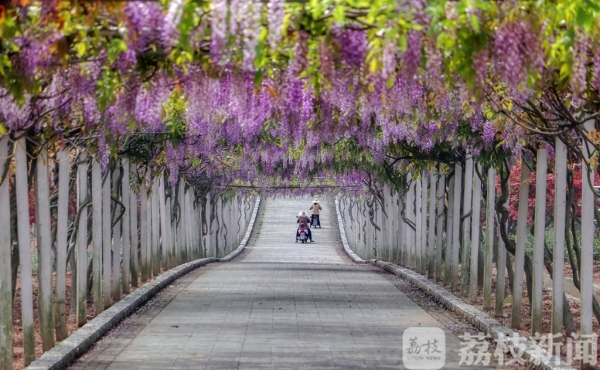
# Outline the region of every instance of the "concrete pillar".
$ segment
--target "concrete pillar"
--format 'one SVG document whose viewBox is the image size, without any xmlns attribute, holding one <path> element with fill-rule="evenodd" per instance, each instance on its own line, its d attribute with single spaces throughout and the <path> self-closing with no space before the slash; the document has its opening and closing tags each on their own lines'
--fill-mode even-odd
<svg viewBox="0 0 600 370">
<path fill-rule="evenodd" d="M 546 186 L 547 164 L 547 151 L 545 147 L 539 147 L 537 151 L 536 172 L 536 189 L 535 222 L 533 260 L 533 280 L 531 310 L 532 314 L 531 327 L 531 334 L 542 333 L 541 329 L 542 321 L 542 299 L 543 285 L 545 229 L 546 214 Z"/>
<path fill-rule="evenodd" d="M 486 248 L 484 256 L 484 267 L 483 290 L 483 309 L 486 310 L 491 307 L 492 271 L 493 257 L 493 247 L 495 232 L 495 192 L 495 169 L 491 166 L 488 170 L 486 209 Z"/>
<path fill-rule="evenodd" d="M 519 199 L 517 221 L 516 249 L 515 254 L 515 269 L 513 287 L 513 298 L 511 320 L 511 326 L 515 329 L 519 329 L 521 321 L 522 292 L 523 284 L 525 247 L 527 236 L 527 224 L 528 200 L 530 177 L 530 170 L 526 163 L 522 162 L 519 193 Z"/>
</svg>

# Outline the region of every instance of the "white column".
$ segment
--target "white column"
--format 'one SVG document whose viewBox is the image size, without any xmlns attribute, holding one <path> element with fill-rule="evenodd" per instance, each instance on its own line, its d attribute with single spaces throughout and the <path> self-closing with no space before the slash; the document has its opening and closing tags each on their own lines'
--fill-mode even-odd
<svg viewBox="0 0 600 370">
<path fill-rule="evenodd" d="M 407 180 L 410 184 L 408 192 L 406 198 L 406 207 L 405 216 L 407 220 L 414 221 L 415 218 L 414 213 L 414 194 L 415 184 L 411 181 L 412 177 L 410 173 L 407 176 Z M 414 236 L 415 234 L 414 230 L 407 225 L 407 234 L 406 259 L 405 264 L 407 268 L 413 268 L 414 266 L 413 260 L 414 256 L 414 252 L 415 240 Z"/>
<path fill-rule="evenodd" d="M 461 277 L 461 286 L 460 288 L 462 297 L 466 297 L 468 293 L 469 273 L 471 238 L 471 220 L 474 215 L 473 213 L 472 216 L 465 218 L 463 222 L 463 244 L 462 248 Z M 464 190 L 463 209 L 463 213 L 468 214 L 473 211 L 472 207 L 473 177 L 473 161 L 472 156 L 466 159 L 465 168 Z"/>
<path fill-rule="evenodd" d="M 393 216 L 395 231 L 395 239 L 393 245 L 394 251 L 393 256 L 393 260 L 397 263 L 401 264 L 402 250 L 402 246 L 403 240 L 405 236 L 402 232 L 403 230 L 402 226 L 404 223 L 401 218 L 402 206 L 402 201 L 399 192 L 394 193 L 394 204 L 392 218 Z"/>
<path fill-rule="evenodd" d="M 453 238 L 454 202 L 454 194 L 455 182 L 456 176 L 452 176 L 449 181 L 448 193 L 448 197 L 446 221 L 445 256 L 444 254 L 444 276 L 443 280 L 445 286 L 450 285 L 451 281 L 451 271 Z"/>
<path fill-rule="evenodd" d="M 555 140 L 555 181 L 554 228 L 553 267 L 553 283 L 551 331 L 553 335 L 561 333 L 563 325 L 563 301 L 564 255 L 565 233 L 566 195 L 567 152 L 565 144 L 557 137 Z M 583 186 L 588 185 L 584 182 Z"/>
<path fill-rule="evenodd" d="M 495 312 L 496 316 L 503 316 L 503 308 L 505 295 L 506 279 L 506 266 L 507 252 L 504 241 L 501 236 L 499 228 L 498 230 L 499 240 L 498 244 L 497 267 L 497 283 L 496 287 L 495 308 Z M 508 208 L 510 198 L 508 198 L 504 206 L 504 207 Z"/>
<path fill-rule="evenodd" d="M 134 288 L 138 286 L 138 274 L 140 269 L 139 258 L 139 254 L 138 219 L 138 195 L 131 191 L 130 196 L 130 223 L 131 241 L 130 245 L 131 261 L 131 284 Z M 137 172 L 137 170 L 134 166 L 133 171 Z"/>
<path fill-rule="evenodd" d="M 207 227 L 206 244 L 207 256 L 214 257 L 214 254 L 212 254 L 213 245 L 211 235 L 211 196 L 209 192 L 206 197 L 205 220 Z"/>
<path fill-rule="evenodd" d="M 11 247 L 10 212 L 4 211 L 0 213 L 0 322 L 5 323 L 12 323 L 13 319 L 11 261 Z M 12 369 L 13 364 L 13 349 L 12 324 L 0 325 L 0 363 L 7 369 Z M 10 210 L 9 183 L 7 177 L 0 179 L 0 209 L 6 210 Z M 8 137 L 4 137 L 0 136 L 0 169 L 4 169 L 7 161 L 11 160 L 8 156 Z"/>
<path fill-rule="evenodd" d="M 495 186 L 495 169 L 491 166 L 488 170 L 486 209 L 486 249 L 484 255 L 484 267 L 483 290 L 483 309 L 486 310 L 491 307 L 492 271 L 493 257 L 493 247 L 495 227 L 495 195 L 496 191 Z"/>
<path fill-rule="evenodd" d="M 68 146 L 63 146 L 57 153 L 56 160 L 59 171 L 58 188 L 57 213 L 57 222 L 56 247 L 57 251 L 56 266 L 56 316 L 57 320 L 56 329 L 56 336 L 57 340 L 63 340 L 68 336 L 68 332 L 66 318 L 66 306 L 65 302 L 66 294 L 66 272 L 67 268 L 68 232 L 68 214 L 69 192 L 69 161 L 70 151 Z"/>
<path fill-rule="evenodd" d="M 130 238 L 131 234 L 130 229 L 131 222 L 130 221 L 130 215 L 133 211 L 130 205 L 130 191 L 129 179 L 130 175 L 129 162 L 126 158 L 122 160 L 123 175 L 121 187 L 122 191 L 122 202 L 125 208 L 122 220 L 122 246 L 123 256 L 122 254 L 123 264 L 122 289 L 124 294 L 129 294 L 130 280 L 130 269 L 131 261 Z"/>
<path fill-rule="evenodd" d="M 420 246 L 421 254 L 420 256 L 421 266 L 420 265 L 421 274 L 425 275 L 427 268 L 427 256 L 426 252 L 427 238 L 427 205 L 428 185 L 428 181 L 427 177 L 423 174 L 422 180 L 421 203 L 421 217 L 420 221 L 421 225 L 421 242 Z"/>
<path fill-rule="evenodd" d="M 516 329 L 520 328 L 521 318 L 522 294 L 524 267 L 525 246 L 527 237 L 527 224 L 528 202 L 530 175 L 530 170 L 526 163 L 522 161 L 519 194 L 519 199 L 517 219 L 517 229 L 515 259 L 515 269 L 513 287 L 513 299 L 511 319 L 511 326 Z"/>
<path fill-rule="evenodd" d="M 451 285 L 451 292 L 458 288 L 458 268 L 459 262 L 460 240 L 460 235 L 461 205 L 462 181 L 462 167 L 459 163 L 455 163 L 455 175 L 453 207 L 454 210 L 453 215 L 453 223 L 452 227 L 453 231 L 452 244 L 452 251 L 451 274 L 452 278 Z"/>
<path fill-rule="evenodd" d="M 387 195 L 388 203 L 387 216 L 388 220 L 387 225 L 387 232 L 388 244 L 387 244 L 389 260 L 392 261 L 394 260 L 395 242 L 397 223 L 397 218 L 395 215 L 397 210 L 397 206 L 395 194 L 392 195 L 393 187 L 389 185 Z"/>
<path fill-rule="evenodd" d="M 166 199 L 166 203 L 165 207 L 166 215 L 165 213 L 166 223 L 166 233 L 168 241 L 168 249 L 167 253 L 168 257 L 168 267 L 169 269 L 177 266 L 175 251 L 173 224 L 171 220 L 171 202 L 172 196 L 167 198 Z"/>
<path fill-rule="evenodd" d="M 469 296 L 471 301 L 473 302 L 477 299 L 478 289 L 478 272 L 480 237 L 480 223 L 481 201 L 481 180 L 477 174 L 474 175 L 473 194 L 473 204 L 472 208 L 473 212 L 471 226 L 471 244 L 470 267 L 470 289 Z M 476 164 L 479 173 L 481 173 L 481 166 Z"/>
<path fill-rule="evenodd" d="M 102 290 L 102 258 L 103 238 L 102 233 L 103 229 L 102 224 L 103 221 L 102 216 L 102 176 L 100 163 L 96 159 L 92 159 L 92 166 L 91 190 L 92 200 L 92 269 L 93 285 L 92 289 L 93 293 L 94 313 L 96 317 L 103 311 Z"/>
<path fill-rule="evenodd" d="M 580 274 L 581 280 L 580 284 L 581 306 L 580 336 L 585 338 L 593 334 L 592 317 L 592 308 L 594 298 L 592 294 L 593 284 L 593 246 L 595 229 L 594 224 L 594 208 L 596 203 L 592 188 L 594 184 L 594 174 L 586 164 L 591 157 L 594 151 L 592 147 L 584 141 L 582 165 L 582 198 L 581 221 L 581 259 Z M 594 130 L 594 119 L 589 119 L 584 125 L 584 130 L 590 132 Z M 584 356 L 589 356 L 589 349 L 586 345 Z"/>
<path fill-rule="evenodd" d="M 542 315 L 542 300 L 544 259 L 544 251 L 546 211 L 546 186 L 547 164 L 547 152 L 545 147 L 540 147 L 537 151 L 536 174 L 535 223 L 533 261 L 533 276 L 532 299 L 531 305 L 532 309 L 531 330 L 532 335 L 536 333 L 541 333 Z"/>
<path fill-rule="evenodd" d="M 110 222 L 115 224 L 112 229 L 113 234 L 112 241 L 112 273 L 113 277 L 112 288 L 113 301 L 116 302 L 120 300 L 121 294 L 121 276 L 120 272 L 121 266 L 121 225 L 122 219 L 117 222 L 117 217 L 120 213 L 121 206 L 115 202 L 114 211 L 114 215 Z M 120 168 L 117 161 L 117 166 L 113 172 L 113 183 L 112 190 L 115 194 L 115 199 L 119 199 L 118 195 L 119 189 L 118 182 L 120 175 Z"/>
<path fill-rule="evenodd" d="M 439 176 L 437 188 L 437 198 L 436 202 L 437 206 L 437 210 L 436 214 L 437 220 L 437 227 L 436 240 L 435 253 L 436 267 L 435 278 L 438 282 L 442 280 L 441 269 L 442 271 L 442 257 L 444 216 L 446 183 L 445 180 L 445 174 L 441 173 Z"/>
<path fill-rule="evenodd" d="M 146 186 L 143 182 L 140 186 L 140 237 L 141 241 L 140 246 L 141 268 L 141 279 L 142 283 L 147 281 L 149 278 L 149 270 L 150 270 L 148 262 L 149 240 L 148 236 L 149 232 L 148 229 L 150 225 L 148 223 L 148 219 L 149 219 L 147 190 Z"/>
<path fill-rule="evenodd" d="M 436 214 L 436 200 L 437 194 L 436 190 L 437 180 L 437 175 L 432 172 L 430 181 L 429 198 L 429 219 L 428 242 L 428 248 L 427 252 L 428 264 L 428 278 L 431 279 L 434 277 L 435 250 L 435 246 Z"/>
<path fill-rule="evenodd" d="M 154 277 L 158 276 L 160 273 L 161 260 L 160 251 L 160 219 L 159 212 L 160 214 L 159 201 L 159 194 L 158 181 L 155 179 L 152 185 L 151 204 L 151 223 L 152 227 L 151 232 L 151 246 L 152 264 L 151 262 L 152 269 L 152 273 Z"/>
<path fill-rule="evenodd" d="M 20 262 L 21 304 L 21 317 L 23 332 L 25 365 L 29 365 L 35 358 L 34 318 L 33 309 L 33 285 L 32 276 L 30 228 L 29 207 L 29 188 L 27 176 L 28 172 L 28 162 L 26 150 L 26 139 L 24 136 L 15 143 L 16 168 L 15 179 L 16 181 L 14 189 L 16 193 L 17 209 L 17 224 Z M 3 159 L 6 155 L 4 147 L 0 153 L 0 175 L 4 168 Z M 64 314 L 64 293 L 62 300 L 58 299 L 56 303 L 62 306 L 62 311 Z M 63 177 L 63 173 L 59 173 L 59 186 Z M 61 198 L 65 196 L 64 195 L 61 188 L 60 201 L 65 201 Z M 6 269 L 10 274 L 11 269 L 10 266 Z M 11 212 L 1 212 L 6 213 L 9 217 Z M 8 178 L 3 181 L 8 183 Z M 5 245 L 10 246 L 10 241 Z M 66 178 L 68 187 L 68 175 Z M 10 221 L 6 223 L 10 227 Z M 64 236 L 68 235 L 64 230 Z M 60 249 L 67 245 L 61 245 Z M 65 221 L 63 216 L 61 222 Z M 64 213 L 64 207 L 61 208 Z M 9 209 L 8 205 L 5 209 Z M 60 304 L 59 300 L 63 302 Z"/>
<path fill-rule="evenodd" d="M 104 180 L 102 191 L 102 214 L 103 222 L 102 220 L 103 238 L 103 289 L 102 287 L 104 309 L 108 308 L 112 305 L 111 288 L 111 244 L 112 240 L 111 229 L 111 181 L 110 170 L 109 170 Z"/>
<path fill-rule="evenodd" d="M 83 326 L 86 322 L 87 277 L 87 260 L 88 238 L 88 216 L 87 207 L 84 207 L 88 196 L 88 166 L 86 153 L 82 152 L 78 159 L 77 180 L 77 200 L 80 211 L 80 215 L 78 224 L 77 245 L 77 299 L 76 303 L 77 325 L 79 327 Z"/>
<path fill-rule="evenodd" d="M 181 264 L 186 261 L 185 254 L 184 226 L 183 221 L 184 202 L 183 195 L 183 181 L 181 178 L 178 185 L 177 196 L 177 202 L 178 206 L 177 217 L 177 238 L 176 242 L 177 248 L 178 263 Z"/>
<path fill-rule="evenodd" d="M 165 271 L 169 268 L 169 251 L 170 247 L 169 244 L 170 238 L 167 230 L 168 222 L 166 216 L 166 208 L 165 189 L 165 185 L 164 176 L 161 175 L 157 180 L 158 194 L 159 207 L 160 233 L 161 254 L 161 265 Z"/>
<path fill-rule="evenodd" d="M 47 149 L 42 147 L 37 157 L 35 173 L 36 217 L 37 244 L 38 252 L 38 315 L 40 323 L 40 328 L 42 340 L 42 345 L 44 352 L 55 346 L 54 329 L 54 308 L 52 284 L 52 251 L 50 206 L 49 177 L 48 167 L 49 165 L 49 159 Z"/>
</svg>

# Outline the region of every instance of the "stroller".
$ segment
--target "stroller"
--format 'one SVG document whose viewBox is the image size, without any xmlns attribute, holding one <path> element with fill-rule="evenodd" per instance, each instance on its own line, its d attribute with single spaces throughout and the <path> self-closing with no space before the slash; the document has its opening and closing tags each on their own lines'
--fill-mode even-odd
<svg viewBox="0 0 600 370">
<path fill-rule="evenodd" d="M 299 239 L 301 242 L 302 243 L 306 243 L 308 239 L 308 234 L 307 225 L 303 223 L 301 223 L 297 231 L 296 237 L 296 241 L 297 243 Z"/>
</svg>

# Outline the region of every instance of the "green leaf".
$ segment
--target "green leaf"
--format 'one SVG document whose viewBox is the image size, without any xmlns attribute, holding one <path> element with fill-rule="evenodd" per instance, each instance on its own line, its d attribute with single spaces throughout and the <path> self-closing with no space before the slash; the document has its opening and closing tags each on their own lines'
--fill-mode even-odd
<svg viewBox="0 0 600 370">
<path fill-rule="evenodd" d="M 260 69 L 256 71 L 254 78 L 254 84 L 255 88 L 261 87 L 260 86 L 264 77 L 264 70 Z"/>
<path fill-rule="evenodd" d="M 86 44 L 83 41 L 76 44 L 76 50 L 77 56 L 81 58 L 82 57 L 84 56 L 87 48 Z"/>
<path fill-rule="evenodd" d="M 400 46 L 400 51 L 404 53 L 407 49 L 407 39 L 405 34 L 401 34 L 399 38 Z"/>
<path fill-rule="evenodd" d="M 377 70 L 378 72 L 379 66 L 378 59 L 376 58 L 372 58 L 369 64 L 369 72 L 371 73 L 375 73 Z"/>
<path fill-rule="evenodd" d="M 4 135 L 8 133 L 7 132 L 6 127 L 2 124 L 0 122 L 0 135 Z"/>
<path fill-rule="evenodd" d="M 269 33 L 267 29 L 268 28 L 263 27 L 259 36 L 259 42 L 266 42 L 268 39 Z"/>
<path fill-rule="evenodd" d="M 253 64 L 255 68 L 259 69 L 266 65 L 267 61 L 267 59 L 265 54 L 264 45 L 266 45 L 262 42 L 260 42 L 256 45 L 255 49 L 256 53 L 255 57 L 253 61 Z"/>
<path fill-rule="evenodd" d="M 386 81 L 386 84 L 387 88 L 392 88 L 395 83 L 395 81 L 394 76 L 389 76 Z"/>
<path fill-rule="evenodd" d="M 339 24 L 344 23 L 345 16 L 345 12 L 344 7 L 340 4 L 338 4 L 335 9 L 333 15 L 334 21 Z"/>
<path fill-rule="evenodd" d="M 313 19 L 317 19 L 321 17 L 329 4 L 327 4 L 331 1 L 314 0 L 310 0 L 310 7 L 312 10 Z"/>
<path fill-rule="evenodd" d="M 116 48 L 118 51 L 123 52 L 127 51 L 128 49 L 128 48 L 125 42 L 121 39 L 114 38 L 116 39 L 112 39 L 111 42 L 112 46 Z"/>
<path fill-rule="evenodd" d="M 584 7 L 580 7 L 577 9 L 576 18 L 576 23 L 587 31 L 589 32 L 591 28 L 594 19 L 592 14 L 588 13 L 586 9 Z"/>
<path fill-rule="evenodd" d="M 471 24 L 473 28 L 473 30 L 477 33 L 481 32 L 480 31 L 479 21 L 476 15 L 475 14 L 471 14 L 470 17 Z"/>
</svg>

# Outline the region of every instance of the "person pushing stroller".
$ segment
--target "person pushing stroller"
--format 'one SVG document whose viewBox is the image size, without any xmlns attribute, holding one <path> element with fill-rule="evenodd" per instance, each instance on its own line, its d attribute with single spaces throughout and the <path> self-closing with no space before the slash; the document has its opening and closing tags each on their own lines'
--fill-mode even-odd
<svg viewBox="0 0 600 370">
<path fill-rule="evenodd" d="M 318 199 L 314 199 L 314 200 L 309 209 L 310 210 L 312 211 L 311 218 L 311 225 L 313 219 L 316 219 L 316 224 L 320 229 L 321 227 L 320 222 L 319 213 L 322 208 Z"/>
<path fill-rule="evenodd" d="M 297 217 L 297 222 L 300 226 L 304 225 L 306 229 L 310 242 L 314 242 L 310 228 L 310 220 L 306 212 L 305 211 L 301 211 Z M 297 229 L 296 238 L 296 242 L 298 241 L 299 233 L 299 228 Z"/>
</svg>

